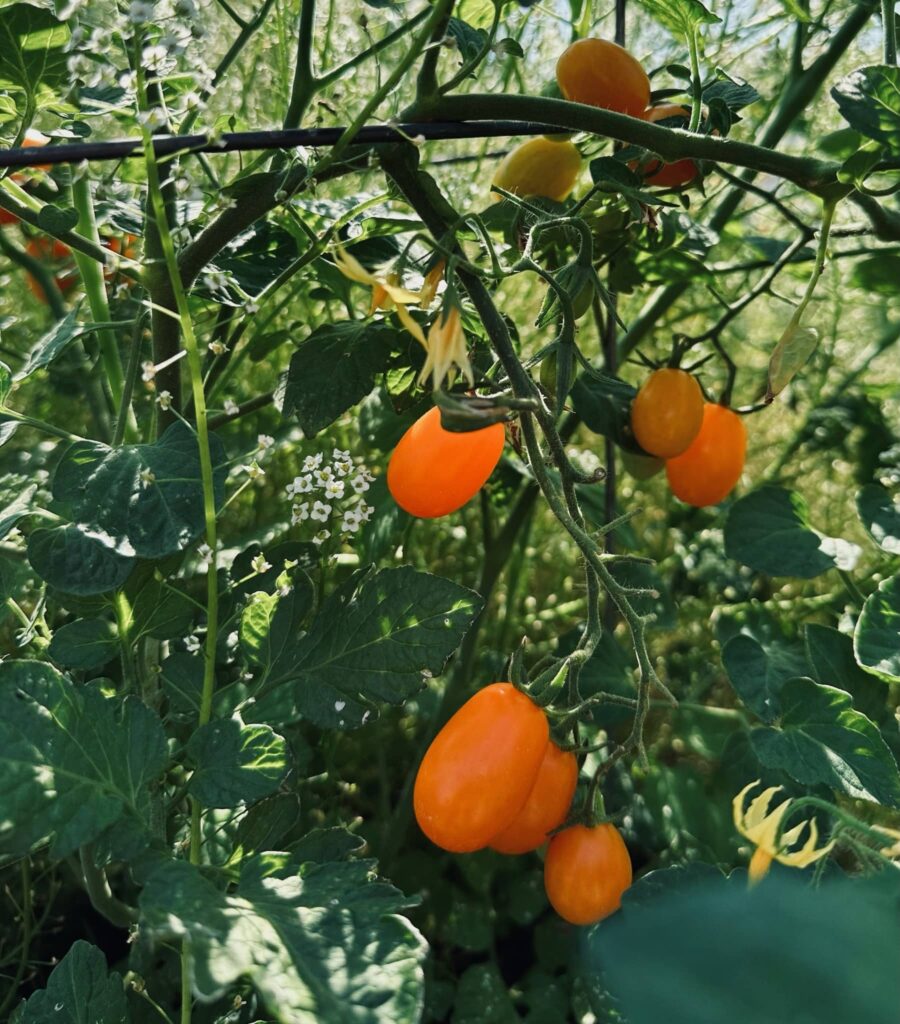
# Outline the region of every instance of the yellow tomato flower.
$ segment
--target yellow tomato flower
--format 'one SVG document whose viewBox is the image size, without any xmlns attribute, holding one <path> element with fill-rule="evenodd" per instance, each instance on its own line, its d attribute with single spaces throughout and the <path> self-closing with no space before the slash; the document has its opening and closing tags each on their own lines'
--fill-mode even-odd
<svg viewBox="0 0 900 1024">
<path fill-rule="evenodd" d="M 426 345 L 427 357 L 418 379 L 419 383 L 423 384 L 431 373 L 433 390 L 438 390 L 446 377 L 452 383 L 455 365 L 461 370 L 471 386 L 474 386 L 474 377 L 468 355 L 465 336 L 462 327 L 459 306 L 449 302 L 442 309 L 432 324 L 429 331 Z"/>
<path fill-rule="evenodd" d="M 819 837 L 817 823 L 812 819 L 806 819 L 779 836 L 780 825 L 790 809 L 790 799 L 785 800 L 770 810 L 772 800 L 781 787 L 771 787 L 760 793 L 745 809 L 745 796 L 760 783 L 758 779 L 744 788 L 733 800 L 733 815 L 736 829 L 756 846 L 749 867 L 749 877 L 751 885 L 761 880 L 768 871 L 773 860 L 792 867 L 803 868 L 825 856 L 834 847 L 834 839 L 822 847 L 817 847 Z M 799 840 L 805 829 L 809 829 L 807 840 L 799 849 L 791 851 L 786 849 Z"/>
<path fill-rule="evenodd" d="M 423 309 L 427 309 L 431 304 L 434 299 L 441 280 L 442 282 L 445 266 L 445 260 L 440 260 L 429 270 L 424 279 L 423 285 L 419 294 L 419 304 Z"/>
<path fill-rule="evenodd" d="M 368 315 L 372 315 L 378 309 L 395 311 L 403 326 L 427 349 L 426 339 L 420 326 L 411 316 L 405 307 L 409 304 L 419 304 L 421 293 L 408 290 L 399 285 L 399 276 L 393 272 L 383 279 L 366 270 L 359 261 L 338 244 L 335 249 L 334 257 L 335 265 L 344 276 L 357 283 L 370 286 L 372 293 Z"/>
</svg>

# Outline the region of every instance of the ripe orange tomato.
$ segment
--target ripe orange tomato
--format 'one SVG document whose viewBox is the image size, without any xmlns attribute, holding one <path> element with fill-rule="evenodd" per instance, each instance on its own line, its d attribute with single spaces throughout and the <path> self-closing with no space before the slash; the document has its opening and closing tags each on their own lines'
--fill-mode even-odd
<svg viewBox="0 0 900 1024">
<path fill-rule="evenodd" d="M 577 785 L 578 767 L 575 755 L 570 751 L 563 751 L 551 740 L 547 746 L 532 789 L 523 807 L 510 825 L 491 839 L 489 846 L 498 852 L 506 854 L 519 854 L 534 850 L 547 841 L 547 833 L 559 826 L 565 820 Z"/>
<path fill-rule="evenodd" d="M 387 472 L 388 487 L 397 504 L 410 514 L 423 518 L 434 518 L 452 513 L 464 505 L 479 491 L 493 471 L 502 453 L 505 437 L 504 425 L 496 424 L 474 431 L 462 433 L 447 431 L 441 425 L 439 408 L 433 407 L 415 422 L 402 437 L 391 456 Z"/>
<path fill-rule="evenodd" d="M 704 402 L 702 391 L 695 377 L 682 369 L 664 368 L 653 371 L 643 383 L 633 401 L 631 409 L 631 425 L 636 439 L 643 449 L 650 454 L 666 459 L 679 455 L 687 449 L 697 435 L 703 422 Z"/>
<path fill-rule="evenodd" d="M 551 839 L 544 863 L 544 884 L 549 901 L 559 915 L 568 922 L 578 925 L 592 924 L 610 915 L 620 907 L 622 895 L 632 882 L 632 866 L 626 846 L 618 830 L 609 822 L 590 828 L 580 824 L 564 830 Z"/>
<path fill-rule="evenodd" d="M 21 143 L 21 148 L 36 148 L 45 146 L 52 140 L 39 131 L 32 129 L 27 129 Z M 33 165 L 30 169 L 46 172 L 51 170 L 51 165 L 47 164 Z"/>
<path fill-rule="evenodd" d="M 28 254 L 43 263 L 50 264 L 52 269 L 62 263 L 71 265 L 71 249 L 62 242 L 42 235 L 32 239 L 26 244 L 25 249 Z M 72 270 L 54 275 L 54 280 L 61 293 L 66 294 L 74 288 L 79 276 Z M 46 296 L 43 289 L 36 279 L 29 274 L 27 279 L 30 288 L 37 298 L 46 302 Z"/>
<path fill-rule="evenodd" d="M 552 141 L 545 137 L 536 137 L 518 146 L 504 157 L 495 171 L 492 184 L 521 197 L 540 196 L 561 202 L 572 192 L 581 169 L 581 156 L 577 147 L 569 141 Z M 498 199 L 503 198 L 496 192 L 492 195 Z"/>
<path fill-rule="evenodd" d="M 129 260 L 135 260 L 137 253 L 138 238 L 131 234 L 125 234 L 122 238 L 116 237 L 102 240 L 100 244 L 112 252 Z M 104 278 L 109 282 L 118 276 L 116 270 L 106 266 L 104 270 Z"/>
<path fill-rule="evenodd" d="M 697 507 L 703 507 L 721 502 L 738 482 L 743 469 L 746 451 L 746 429 L 740 416 L 724 406 L 705 402 L 701 429 L 686 451 L 666 463 L 666 471 L 671 490 L 680 500 Z"/>
<path fill-rule="evenodd" d="M 479 691 L 453 715 L 432 742 L 419 768 L 414 787 L 414 812 L 420 827 L 433 843 L 452 852 L 470 852 L 483 848 L 518 816 L 534 785 L 547 748 L 549 731 L 545 713 L 522 692 L 506 682 L 492 684 Z"/>
<path fill-rule="evenodd" d="M 650 82 L 640 63 L 625 49 L 612 42 L 596 38 L 586 38 L 575 42 L 564 51 L 557 62 L 556 75 L 561 92 L 567 100 L 584 103 L 640 118 L 649 104 L 650 96 Z"/>
<path fill-rule="evenodd" d="M 699 169 L 692 160 L 682 159 L 667 164 L 657 160 L 648 164 L 643 171 L 645 183 L 656 187 L 675 188 L 683 187 L 696 179 L 699 175 Z M 677 104 L 667 104 L 649 108 L 644 111 L 643 118 L 650 122 L 681 116 L 687 119 L 690 115 L 690 109 Z M 687 128 L 687 120 L 683 126 Z"/>
</svg>

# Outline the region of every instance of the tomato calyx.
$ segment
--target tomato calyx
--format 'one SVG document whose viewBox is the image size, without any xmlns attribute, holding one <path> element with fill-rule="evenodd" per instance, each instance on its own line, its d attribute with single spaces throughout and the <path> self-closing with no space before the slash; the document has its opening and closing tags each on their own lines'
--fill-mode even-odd
<svg viewBox="0 0 900 1024">
<path fill-rule="evenodd" d="M 533 399 L 520 398 L 504 393 L 493 396 L 485 396 L 449 393 L 441 389 L 433 392 L 434 403 L 440 411 L 441 428 L 452 433 L 465 433 L 479 430 L 497 423 L 507 423 L 517 411 L 524 409 L 531 410 L 536 409 L 536 403 Z"/>
</svg>

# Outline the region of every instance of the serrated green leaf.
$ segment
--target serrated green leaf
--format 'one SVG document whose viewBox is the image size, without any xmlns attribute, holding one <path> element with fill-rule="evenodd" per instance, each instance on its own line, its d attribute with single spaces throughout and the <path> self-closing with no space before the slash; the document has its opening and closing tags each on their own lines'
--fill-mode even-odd
<svg viewBox="0 0 900 1024">
<path fill-rule="evenodd" d="M 178 422 L 168 428 L 159 440 L 151 444 L 122 445 L 114 449 L 94 441 L 78 441 L 65 452 L 54 477 L 53 492 L 55 498 L 70 505 L 73 519 L 115 538 L 123 550 L 142 558 L 160 558 L 181 550 L 202 534 L 204 527 L 203 497 L 198 444 L 195 434 L 184 423 Z M 224 448 L 215 435 L 210 435 L 210 446 L 215 473 L 216 505 L 224 501 L 224 482 L 227 471 Z"/>
<path fill-rule="evenodd" d="M 377 702 L 400 704 L 423 686 L 428 676 L 439 673 L 448 657 L 456 649 L 483 604 L 479 595 L 449 580 L 405 567 L 356 573 L 326 601 L 307 634 L 279 654 L 277 673 L 270 670 L 260 695 L 244 711 L 245 719 L 282 725 L 304 717 L 322 727 L 353 729 L 365 723 L 377 711 Z"/>
<path fill-rule="evenodd" d="M 895 155 L 900 153 L 900 68 L 890 65 L 873 65 L 860 68 L 848 75 L 832 88 L 831 93 L 842 115 L 851 127 L 867 137 L 881 142 Z"/>
<path fill-rule="evenodd" d="M 52 855 L 59 859 L 98 837 L 104 830 L 126 818 L 133 832 L 143 831 L 150 815 L 150 788 L 164 770 L 168 756 L 165 735 L 158 716 L 136 698 L 107 698 L 93 688 L 78 688 L 49 665 L 31 661 L 0 662 L 0 700 L 5 712 L 0 718 L 0 849 L 13 855 L 27 852 L 35 843 L 50 838 Z"/>
<path fill-rule="evenodd" d="M 121 586 L 132 571 L 135 560 L 119 553 L 108 535 L 71 524 L 62 527 L 42 528 L 33 531 L 28 538 L 27 551 L 28 560 L 37 574 L 53 587 L 65 593 L 83 596 L 107 593 Z"/>
<path fill-rule="evenodd" d="M 129 1018 L 123 979 L 115 972 L 109 973 L 104 955 L 98 948 L 83 940 L 77 940 L 50 974 L 45 988 L 33 993 L 14 1015 L 15 1024 L 120 1024 L 128 1024 Z"/>
<path fill-rule="evenodd" d="M 854 798 L 900 807 L 900 771 L 877 726 L 863 714 L 853 708 L 850 695 L 843 690 L 818 684 L 809 679 L 800 678 L 787 681 L 781 692 L 782 714 L 778 728 L 759 728 L 751 733 L 752 746 L 762 764 L 769 768 L 783 770 L 802 785 L 823 785 Z"/>
<path fill-rule="evenodd" d="M 49 657 L 64 668 L 84 670 L 99 668 L 113 660 L 118 652 L 118 641 L 114 625 L 106 620 L 92 619 L 80 619 L 62 626 L 54 632 L 47 652 Z"/>
<path fill-rule="evenodd" d="M 280 395 L 281 413 L 286 417 L 296 417 L 307 437 L 313 437 L 368 394 L 374 388 L 376 376 L 388 368 L 393 347 L 399 343 L 399 332 L 383 322 L 348 321 L 325 324 L 315 329 L 292 357 Z"/>
<path fill-rule="evenodd" d="M 287 1024 L 412 1024 L 419 1020 L 422 1003 L 422 966 L 427 946 L 416 930 L 395 912 L 409 903 L 392 885 L 370 880 L 371 862 L 305 863 L 292 854 L 269 853 L 244 860 L 239 884 L 233 892 L 222 892 L 195 867 L 183 861 L 171 862 L 150 877 L 141 896 L 142 928 L 155 937 L 191 936 L 192 986 L 199 997 L 207 1001 L 224 993 L 240 977 L 251 979 L 273 1019 Z"/>
<path fill-rule="evenodd" d="M 661 24 L 674 34 L 684 36 L 692 35 L 700 26 L 719 23 L 721 19 L 710 11 L 698 0 L 638 0 L 639 5 Z"/>
<path fill-rule="evenodd" d="M 900 576 L 894 576 L 880 583 L 878 589 L 866 599 L 854 632 L 854 651 L 858 664 L 874 675 L 888 682 L 900 682 Z"/>
<path fill-rule="evenodd" d="M 755 570 L 775 576 L 791 576 L 799 578 L 811 578 L 835 567 L 847 570 L 854 568 L 861 552 L 859 546 L 838 538 L 831 538 L 819 533 L 810 525 L 808 505 L 798 493 L 773 486 L 765 486 L 740 499 L 731 507 L 724 527 L 725 551 L 728 556 Z"/>
<path fill-rule="evenodd" d="M 51 364 L 80 335 L 82 328 L 78 322 L 75 310 L 70 312 L 64 317 L 55 323 L 52 328 L 35 343 L 26 356 L 24 365 L 13 378 L 16 383 L 26 379 L 39 369 Z"/>
<path fill-rule="evenodd" d="M 900 555 L 900 498 L 891 499 L 889 492 L 879 484 L 867 484 L 858 492 L 856 500 L 857 511 L 865 529 L 879 547 L 890 554 Z"/>
<path fill-rule="evenodd" d="M 293 651 L 302 631 L 302 627 L 313 607 L 315 599 L 315 587 L 308 575 L 301 570 L 294 569 L 282 587 L 271 593 L 259 592 L 251 594 L 242 611 L 239 632 L 241 647 L 247 662 L 257 668 L 263 681 L 271 675 L 277 676 L 287 670 Z"/>
<path fill-rule="evenodd" d="M 186 752 L 196 766 L 187 789 L 205 807 L 232 808 L 259 800 L 273 792 L 285 776 L 288 767 L 287 747 L 283 738 L 266 725 L 246 725 L 238 718 L 215 720 L 195 730 L 188 744 Z"/>
<path fill-rule="evenodd" d="M 790 323 L 783 333 L 771 355 L 769 363 L 766 402 L 771 402 L 790 382 L 803 367 L 815 351 L 818 345 L 820 337 L 818 330 L 812 327 L 801 327 Z"/>
</svg>

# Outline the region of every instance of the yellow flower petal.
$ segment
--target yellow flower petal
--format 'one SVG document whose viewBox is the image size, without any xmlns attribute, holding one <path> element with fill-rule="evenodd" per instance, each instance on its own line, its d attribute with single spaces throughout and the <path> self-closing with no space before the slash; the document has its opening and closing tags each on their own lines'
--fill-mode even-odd
<svg viewBox="0 0 900 1024">
<path fill-rule="evenodd" d="M 424 384 L 430 373 L 434 390 L 439 389 L 446 378 L 452 383 L 452 370 L 454 366 L 461 370 L 471 386 L 474 386 L 474 377 L 467 351 L 465 335 L 462 328 L 459 307 L 454 304 L 444 307 L 429 329 L 426 360 L 418 379 L 420 384 Z"/>
<path fill-rule="evenodd" d="M 403 326 L 428 352 L 428 345 L 421 327 L 412 317 L 403 303 L 400 303 L 395 306 L 395 311 Z"/>
<path fill-rule="evenodd" d="M 750 886 L 757 884 L 768 872 L 773 859 L 769 852 L 760 847 L 756 849 L 751 859 L 748 871 Z"/>
<path fill-rule="evenodd" d="M 443 278 L 445 266 L 445 261 L 441 260 L 428 271 L 425 277 L 422 288 L 419 293 L 419 303 L 421 307 L 427 309 L 433 301 L 440 283 Z"/>
<path fill-rule="evenodd" d="M 341 245 L 335 247 L 334 258 L 335 265 L 344 276 L 357 283 L 373 286 L 379 285 L 381 283 L 374 275 L 367 271 L 357 259 L 345 250 Z"/>
</svg>

